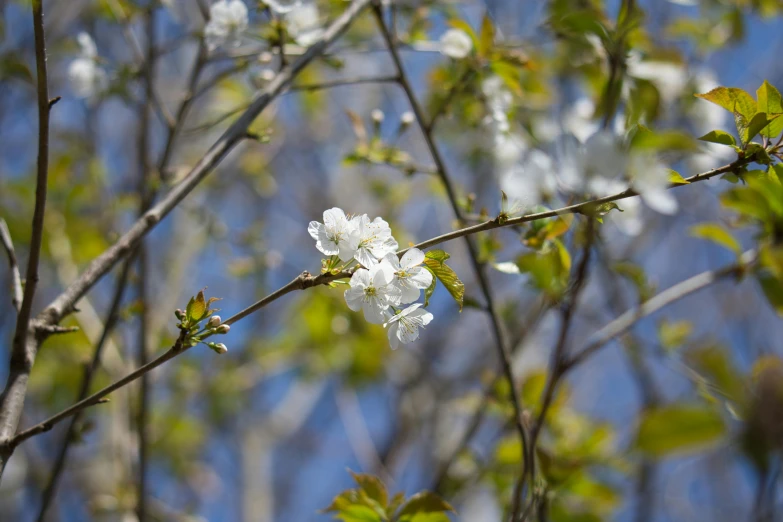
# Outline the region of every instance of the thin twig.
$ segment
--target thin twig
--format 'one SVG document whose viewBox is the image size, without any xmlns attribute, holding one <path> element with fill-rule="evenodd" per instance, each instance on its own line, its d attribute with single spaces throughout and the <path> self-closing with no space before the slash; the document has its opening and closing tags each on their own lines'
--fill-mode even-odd
<svg viewBox="0 0 783 522">
<path fill-rule="evenodd" d="M 531 486 L 535 475 L 535 451 L 538 439 L 544 424 L 558 384 L 563 375 L 563 369 L 566 362 L 566 353 L 568 336 L 581 293 L 586 284 L 594 236 L 594 219 L 589 217 L 586 226 L 586 234 L 585 243 L 582 249 L 582 256 L 573 276 L 570 291 L 562 308 L 562 319 L 550 366 L 550 372 L 545 387 L 540 412 L 531 430 L 530 447 L 525 460 Z M 524 476 L 519 479 L 524 482 Z"/>
<path fill-rule="evenodd" d="M 137 193 L 139 200 L 139 217 L 143 216 L 148 209 L 154 197 L 154 193 L 150 186 L 150 176 L 149 141 L 151 134 L 150 109 L 153 104 L 155 61 L 155 6 L 149 6 L 145 13 L 146 53 L 142 68 L 143 74 L 144 95 L 138 127 L 137 144 L 137 154 L 138 180 Z M 145 373 L 140 380 L 138 407 L 136 418 L 138 453 L 136 512 L 140 522 L 147 521 L 147 490 L 149 410 L 150 385 L 148 377 Z M 139 240 L 137 261 L 138 277 L 136 283 L 137 298 L 140 306 L 137 353 L 138 366 L 143 367 L 148 363 L 149 320 L 150 316 L 148 291 L 149 285 L 149 267 L 145 238 Z M 173 143 L 174 130 L 177 126 L 176 120 L 169 133 L 168 145 Z M 168 148 L 164 153 L 171 153 L 171 144 Z"/>
<path fill-rule="evenodd" d="M 11 301 L 18 314 L 23 298 L 23 292 L 21 278 L 18 264 L 10 232 L 4 219 L 0 218 L 0 242 L 4 248 L 8 258 L 11 283 Z"/>
<path fill-rule="evenodd" d="M 589 357 L 610 341 L 627 331 L 640 320 L 684 297 L 707 287 L 724 279 L 740 276 L 746 272 L 756 261 L 756 251 L 750 250 L 742 254 L 740 262 L 717 270 L 704 272 L 685 280 L 654 296 L 635 309 L 629 310 L 605 326 L 593 335 L 589 343 L 580 351 L 568 359 L 564 365 L 563 372 L 569 371 Z"/>
<path fill-rule="evenodd" d="M 440 151 L 435 142 L 431 127 L 418 100 L 407 76 L 393 37 L 385 22 L 380 5 L 374 4 L 376 17 L 380 29 L 399 76 L 399 84 L 405 92 L 431 155 L 453 211 L 457 219 L 462 223 L 462 215 L 457 196 Z M 514 412 L 514 423 L 519 434 L 523 455 L 527 449 L 526 430 L 523 424 L 523 414 L 513 373 L 510 352 L 500 319 L 494 307 L 490 286 L 482 265 L 479 260 L 478 251 L 472 239 L 466 235 L 465 239 L 473 269 L 484 297 L 504 375 L 509 383 L 509 393 Z M 515 494 L 512 504 L 514 517 L 518 516 L 520 509 L 519 495 Z M 432 123 L 437 117 L 433 116 Z"/>
<path fill-rule="evenodd" d="M 25 284 L 22 303 L 17 318 L 9 367 L 9 374 L 5 390 L 0 398 L 0 479 L 13 450 L 9 451 L 5 444 L 14 435 L 22 412 L 28 381 L 39 343 L 37 332 L 30 332 L 30 323 L 33 301 L 39 277 L 38 270 L 43 235 L 48 176 L 49 125 L 50 102 L 48 88 L 45 39 L 42 0 L 34 0 L 32 4 L 36 62 L 38 117 L 38 151 L 35 202 Z"/>
</svg>

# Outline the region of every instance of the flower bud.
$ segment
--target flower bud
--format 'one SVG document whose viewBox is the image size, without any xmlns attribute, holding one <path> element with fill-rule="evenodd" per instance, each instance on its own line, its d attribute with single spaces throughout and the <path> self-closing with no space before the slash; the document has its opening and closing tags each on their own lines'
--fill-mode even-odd
<svg viewBox="0 0 783 522">
<path fill-rule="evenodd" d="M 221 343 L 215 343 L 210 345 L 211 348 L 218 354 L 223 354 L 227 353 L 228 350 L 225 344 Z"/>
<path fill-rule="evenodd" d="M 273 59 L 273 55 L 271 52 L 265 51 L 261 53 L 260 54 L 258 58 L 258 59 L 260 63 L 265 64 L 271 63 Z"/>
<path fill-rule="evenodd" d="M 216 333 L 221 334 L 225 334 L 229 332 L 230 328 L 230 326 L 226 324 L 221 324 L 223 325 L 218 326 L 216 330 Z"/>
<path fill-rule="evenodd" d="M 406 127 L 411 125 L 415 120 L 415 115 L 410 111 L 406 111 L 401 115 L 400 119 L 401 125 L 405 126 Z"/>
<path fill-rule="evenodd" d="M 173 313 L 175 313 L 175 317 L 180 320 L 183 320 L 185 317 L 185 313 L 183 310 L 179 309 L 178 309 Z"/>
<path fill-rule="evenodd" d="M 374 122 L 378 124 L 379 124 L 384 120 L 385 116 L 383 112 L 380 109 L 376 109 L 371 112 L 371 117 Z"/>
<path fill-rule="evenodd" d="M 211 316 L 208 322 L 208 326 L 211 327 L 216 327 L 220 325 L 222 321 L 220 316 L 218 315 L 215 315 Z"/>
</svg>

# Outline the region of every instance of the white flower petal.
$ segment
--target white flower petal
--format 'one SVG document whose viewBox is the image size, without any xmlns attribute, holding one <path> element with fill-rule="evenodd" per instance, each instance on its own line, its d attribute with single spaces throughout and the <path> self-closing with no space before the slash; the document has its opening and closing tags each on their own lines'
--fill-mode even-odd
<svg viewBox="0 0 783 522">
<path fill-rule="evenodd" d="M 371 282 L 369 270 L 360 268 L 353 273 L 349 283 L 351 287 L 357 286 L 364 287 L 370 286 Z"/>
<path fill-rule="evenodd" d="M 653 210 L 662 214 L 669 215 L 674 215 L 678 210 L 678 204 L 676 199 L 672 192 L 662 189 L 657 190 L 647 191 L 641 195 L 644 202 Z"/>
<path fill-rule="evenodd" d="M 428 270 L 422 267 L 416 267 L 409 272 L 410 276 L 408 279 L 408 281 L 412 286 L 420 289 L 424 289 L 428 288 L 431 284 L 433 279 L 432 273 Z"/>
<path fill-rule="evenodd" d="M 441 49 L 441 53 L 449 57 L 456 59 L 462 59 L 469 55 L 473 47 L 473 42 L 471 38 L 465 31 L 458 29 L 450 29 L 444 33 L 440 39 Z"/>
<path fill-rule="evenodd" d="M 383 310 L 389 307 L 388 305 L 384 306 L 379 301 L 377 297 L 372 297 L 364 301 L 362 306 L 365 319 L 372 324 L 383 324 L 385 321 Z"/>
<path fill-rule="evenodd" d="M 417 248 L 411 248 L 404 254 L 399 263 L 403 269 L 409 269 L 417 266 L 422 264 L 425 259 L 425 255 L 422 251 Z"/>
<path fill-rule="evenodd" d="M 348 289 L 344 292 L 344 297 L 346 301 L 347 306 L 353 311 L 358 311 L 362 309 L 363 302 L 364 298 L 364 288 L 359 286 L 355 286 Z"/>
</svg>

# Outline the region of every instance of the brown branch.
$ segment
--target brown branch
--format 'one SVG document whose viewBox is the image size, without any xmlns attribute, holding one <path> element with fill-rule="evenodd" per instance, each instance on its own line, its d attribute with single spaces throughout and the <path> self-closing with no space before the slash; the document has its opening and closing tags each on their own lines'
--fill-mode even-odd
<svg viewBox="0 0 783 522">
<path fill-rule="evenodd" d="M 23 298 L 23 292 L 19 268 L 10 232 L 4 219 L 0 218 L 0 241 L 6 252 L 8 258 L 11 283 L 11 301 L 18 314 Z"/>
<path fill-rule="evenodd" d="M 445 162 L 434 139 L 432 125 L 436 120 L 436 115 L 428 122 L 405 71 L 395 40 L 384 20 L 380 4 L 374 4 L 376 19 L 399 76 L 398 82 L 405 92 L 431 155 L 455 216 L 462 223 L 463 219 L 457 196 L 446 167 Z M 465 240 L 472 266 L 486 303 L 487 312 L 490 318 L 499 358 L 502 366 L 503 373 L 509 384 L 509 393 L 514 412 L 514 424 L 518 432 L 523 455 L 527 450 L 527 436 L 523 421 L 523 412 L 513 372 L 510 350 L 504 335 L 502 323 L 494 307 L 489 281 L 479 260 L 477 249 L 471 237 L 465 236 Z M 521 496 L 517 490 L 512 501 L 512 509 L 514 520 L 520 514 Z"/>
<path fill-rule="evenodd" d="M 546 383 L 540 412 L 531 431 L 529 451 L 525 458 L 529 481 L 533 484 L 535 473 L 535 451 L 538 439 L 549 409 L 552 403 L 557 386 L 564 373 L 568 335 L 578 303 L 579 298 L 587 280 L 592 247 L 595 236 L 594 229 L 595 223 L 593 217 L 589 217 L 586 226 L 586 236 L 581 259 L 573 276 L 569 295 L 562 309 L 562 316 L 560 329 L 552 357 L 550 373 Z M 524 483 L 524 476 L 518 479 Z"/>
<path fill-rule="evenodd" d="M 245 136 L 248 128 L 262 111 L 283 92 L 288 88 L 301 70 L 315 58 L 323 54 L 326 48 L 344 32 L 355 18 L 368 6 L 371 0 L 356 0 L 328 27 L 320 40 L 313 45 L 298 59 L 281 72 L 263 89 L 255 95 L 249 107 L 224 133 L 212 146 L 185 178 L 154 206 L 147 211 L 118 241 L 92 262 L 76 281 L 51 303 L 43 313 L 42 319 L 49 322 L 57 322 L 70 312 L 77 301 L 120 260 L 127 256 L 136 243 L 150 231 L 206 177 Z"/>
<path fill-rule="evenodd" d="M 48 88 L 45 39 L 42 0 L 33 0 L 32 7 L 36 63 L 38 115 L 38 151 L 35 202 L 31 237 L 23 298 L 17 319 L 10 359 L 8 380 L 0 400 L 0 479 L 12 451 L 6 451 L 5 443 L 13 436 L 22 413 L 27 384 L 39 343 L 38 334 L 30 329 L 30 323 L 33 301 L 38 281 L 38 268 L 43 234 L 48 174 L 49 124 L 50 102 Z"/>
<path fill-rule="evenodd" d="M 145 13 L 146 55 L 143 64 L 143 73 L 144 95 L 138 127 L 137 142 L 137 152 L 138 180 L 137 193 L 139 200 L 139 217 L 143 216 L 151 204 L 155 194 L 150 185 L 149 139 L 151 135 L 150 109 L 153 104 L 155 63 L 155 6 L 149 6 Z M 138 453 L 138 462 L 136 492 L 136 513 L 140 522 L 147 520 L 147 489 L 149 408 L 150 382 L 145 373 L 140 380 L 136 422 Z M 137 353 L 138 367 L 144 367 L 148 361 L 149 322 L 150 317 L 149 302 L 149 265 L 145 239 L 139 240 L 137 261 L 138 277 L 136 283 L 137 298 L 140 304 Z M 174 130 L 177 126 L 177 121 L 170 129 L 166 153 L 170 153 L 173 142 Z"/>
<path fill-rule="evenodd" d="M 76 414 L 89 407 L 99 404 L 102 399 L 114 391 L 142 377 L 162 364 L 186 351 L 191 348 L 183 344 L 187 332 L 181 332 L 175 344 L 166 352 L 157 358 L 138 368 L 123 378 L 43 421 L 22 431 L 4 444 L 4 448 L 10 448 L 10 452 L 22 442 L 36 435 L 48 431 L 55 425 L 67 418 Z M 316 286 L 325 285 L 342 278 L 350 277 L 350 273 L 344 272 L 314 276 L 305 271 L 295 278 L 291 282 L 240 312 L 226 319 L 223 324 L 231 325 L 283 296 L 296 290 L 302 290 Z"/>
<path fill-rule="evenodd" d="M 48 334 L 41 326 L 54 326 L 75 309 L 75 303 L 121 260 L 128 256 L 142 238 L 151 230 L 196 187 L 245 136 L 248 128 L 259 114 L 289 86 L 301 70 L 337 39 L 369 4 L 371 0 L 356 0 L 327 28 L 322 37 L 299 58 L 280 73 L 267 87 L 256 94 L 248 108 L 213 145 L 185 178 L 158 203 L 152 207 L 114 244 L 94 260 L 82 274 L 40 314 L 30 329 L 24 328 L 15 337 L 7 384 L 0 401 L 0 476 L 19 439 L 14 437 L 22 411 L 30 372 L 39 346 Z M 46 147 L 48 143 L 48 94 L 47 90 L 41 0 L 35 0 L 33 6 L 36 37 L 36 51 L 38 67 L 40 126 L 39 175 L 34 223 L 41 223 L 33 228 L 30 264 L 36 267 L 39 258 L 46 185 Z M 139 369 L 129 376 L 99 393 L 107 394 L 142 375 L 183 351 L 181 346 L 176 345 L 170 351 Z M 34 292 L 37 270 L 33 269 L 25 290 L 25 299 Z M 25 327 L 30 320 L 29 303 L 25 316 L 21 314 Z M 58 420 L 69 416 L 83 408 L 81 404 Z M 90 405 L 95 404 L 97 398 L 85 399 Z"/>
<path fill-rule="evenodd" d="M 724 279 L 741 276 L 756 263 L 756 251 L 750 250 L 742 254 L 740 262 L 717 270 L 703 272 L 677 284 L 649 299 L 637 308 L 626 312 L 605 326 L 591 337 L 591 341 L 580 351 L 568 359 L 564 365 L 563 372 L 569 371 L 599 350 L 603 346 L 618 336 L 626 332 L 640 320 L 686 296 L 712 285 Z"/>
</svg>

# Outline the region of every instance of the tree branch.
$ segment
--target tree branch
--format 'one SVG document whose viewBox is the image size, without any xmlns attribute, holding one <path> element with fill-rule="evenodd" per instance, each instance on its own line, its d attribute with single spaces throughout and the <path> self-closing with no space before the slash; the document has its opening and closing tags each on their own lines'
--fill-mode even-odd
<svg viewBox="0 0 783 522">
<path fill-rule="evenodd" d="M 4 248 L 8 258 L 11 283 L 11 301 L 18 314 L 23 298 L 23 292 L 19 268 L 10 232 L 4 219 L 0 218 L 0 242 Z"/>
<path fill-rule="evenodd" d="M 23 298 L 17 319 L 9 367 L 9 374 L 5 390 L 0 398 L 0 479 L 10 455 L 11 451 L 5 451 L 5 443 L 13 436 L 22 413 L 27 384 L 39 343 L 38 334 L 30 328 L 31 311 L 38 280 L 38 268 L 43 234 L 48 175 L 49 123 L 50 101 L 49 99 L 42 0 L 33 0 L 32 7 L 36 62 L 38 117 L 38 151 L 35 202 L 31 237 Z"/>
<path fill-rule="evenodd" d="M 442 156 L 433 136 L 433 125 L 437 117 L 435 115 L 429 123 L 416 97 L 395 44 L 395 40 L 384 20 L 380 5 L 377 2 L 374 6 L 378 24 L 399 76 L 398 82 L 405 92 L 431 155 L 453 211 L 459 222 L 464 222 L 456 193 Z M 478 256 L 478 250 L 470 237 L 464 236 L 473 269 L 486 302 L 487 312 L 490 318 L 503 373 L 509 384 L 509 393 L 514 412 L 514 424 L 518 432 L 523 455 L 527 450 L 527 436 L 523 421 L 523 413 L 515 380 L 513 374 L 510 351 L 504 335 L 502 323 L 494 307 L 490 285 Z M 514 520 L 518 516 L 521 504 L 520 493 L 516 491 L 512 503 L 512 509 Z"/>
<path fill-rule="evenodd" d="M 580 351 L 565 362 L 563 372 L 569 371 L 589 357 L 610 341 L 624 333 L 642 319 L 690 294 L 694 293 L 724 279 L 741 276 L 756 263 L 756 251 L 750 250 L 742 254 L 740 262 L 717 270 L 703 272 L 677 284 L 649 299 L 636 309 L 629 310 L 605 326 L 593 335 L 591 341 Z"/>
<path fill-rule="evenodd" d="M 144 236 L 203 180 L 245 136 L 248 128 L 259 114 L 278 96 L 288 88 L 301 70 L 315 58 L 321 55 L 332 42 L 337 39 L 372 0 L 355 0 L 326 30 L 321 39 L 313 45 L 298 59 L 283 70 L 263 89 L 254 96 L 250 105 L 240 117 L 230 126 L 179 184 L 172 188 L 164 198 L 151 208 L 113 245 L 106 251 L 95 259 L 76 281 L 51 303 L 43 313 L 42 319 L 49 322 L 57 322 L 71 311 L 75 303 L 104 275 L 120 260 L 128 255 L 133 246 Z"/>
</svg>

